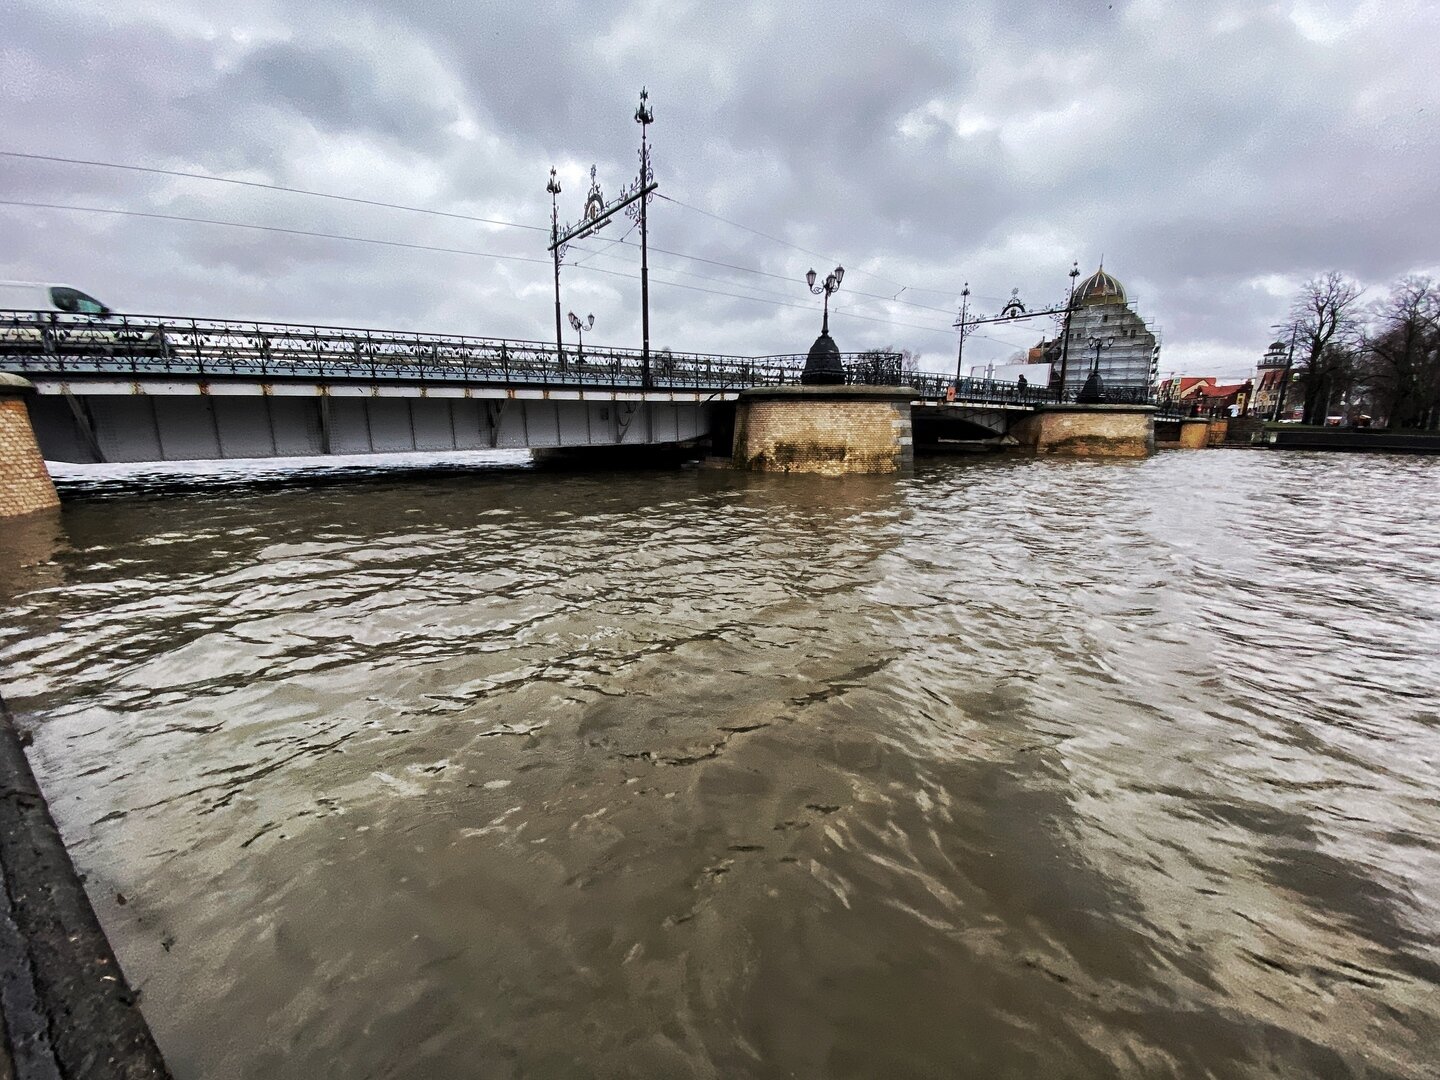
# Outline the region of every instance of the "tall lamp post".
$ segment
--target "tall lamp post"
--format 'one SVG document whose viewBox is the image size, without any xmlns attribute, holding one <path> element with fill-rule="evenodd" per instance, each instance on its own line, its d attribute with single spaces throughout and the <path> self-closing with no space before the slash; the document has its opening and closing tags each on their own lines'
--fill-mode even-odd
<svg viewBox="0 0 1440 1080">
<path fill-rule="evenodd" d="M 561 191 L 561 186 L 558 180 L 556 169 L 552 166 L 546 189 L 552 196 L 552 224 L 551 247 L 554 260 L 555 318 L 557 358 L 563 365 L 564 358 L 562 335 L 560 291 L 560 271 L 561 249 L 558 243 L 559 232 L 558 219 L 558 195 Z"/>
<path fill-rule="evenodd" d="M 577 334 L 578 341 L 577 366 L 583 365 L 583 333 L 593 328 L 595 317 L 593 313 L 589 314 L 588 319 L 584 322 L 573 312 L 569 312 L 568 317 L 570 324 Z"/>
<path fill-rule="evenodd" d="M 1078 261 L 1074 261 L 1069 275 L 1070 285 L 1066 308 L 1063 332 L 1060 379 L 1060 396 L 1063 400 L 1065 389 L 1065 383 L 1068 372 L 1068 350 L 1071 331 L 1071 320 L 1074 308 L 1074 296 L 1076 284 L 1076 280 L 1079 276 Z"/>
<path fill-rule="evenodd" d="M 1077 398 L 1077 402 L 1083 404 L 1100 404 L 1104 397 L 1104 385 L 1099 370 L 1101 350 L 1113 346 L 1113 340 L 1091 337 L 1087 343 L 1095 351 L 1089 374 Z"/>
<path fill-rule="evenodd" d="M 838 266 L 825 279 L 821 285 L 816 286 L 817 274 L 813 268 L 809 270 L 806 276 L 807 284 L 812 294 L 824 296 L 822 327 L 822 335 L 828 336 L 828 297 L 839 289 L 843 280 L 844 272 L 843 266 Z"/>
<path fill-rule="evenodd" d="M 654 182 L 648 148 L 648 127 L 654 118 L 653 110 L 648 105 L 648 92 L 642 87 L 639 106 L 635 114 L 635 120 L 642 126 L 642 146 L 640 152 L 640 171 L 638 182 L 641 195 L 638 201 L 637 219 L 640 228 L 642 255 L 641 277 L 642 295 L 642 387 L 648 390 L 651 386 L 650 363 L 650 339 L 648 293 L 648 239 L 646 207 L 651 197 L 644 190 Z"/>
<path fill-rule="evenodd" d="M 805 278 L 808 287 L 813 294 L 824 296 L 822 331 L 810 349 L 800 380 L 802 385 L 844 385 L 848 378 L 837 346 L 828 331 L 828 297 L 839 289 L 844 275 L 844 267 L 838 266 L 817 286 L 817 273 L 813 268 L 809 270 Z"/>
<path fill-rule="evenodd" d="M 957 355 L 956 383 L 959 383 L 963 377 L 963 348 L 966 338 L 974 327 L 967 320 L 968 310 L 968 298 L 970 294 L 967 280 L 962 290 L 962 303 L 959 315 L 953 326 L 959 331 L 959 341 Z"/>
</svg>

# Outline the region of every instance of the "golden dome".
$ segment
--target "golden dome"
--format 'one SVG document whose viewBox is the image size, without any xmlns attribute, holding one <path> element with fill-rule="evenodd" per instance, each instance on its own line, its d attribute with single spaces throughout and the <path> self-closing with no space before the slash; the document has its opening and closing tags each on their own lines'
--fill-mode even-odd
<svg viewBox="0 0 1440 1080">
<path fill-rule="evenodd" d="M 1112 275 L 1105 272 L 1102 265 L 1096 272 L 1079 283 L 1076 288 L 1075 299 L 1077 304 L 1095 305 L 1116 303 L 1123 304 L 1127 302 L 1125 290 L 1119 281 Z"/>
</svg>

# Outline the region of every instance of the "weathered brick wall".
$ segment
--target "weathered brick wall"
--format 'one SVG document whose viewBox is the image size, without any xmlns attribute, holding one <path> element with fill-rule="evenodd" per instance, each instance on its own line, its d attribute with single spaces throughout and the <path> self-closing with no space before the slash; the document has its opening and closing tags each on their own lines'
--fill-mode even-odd
<svg viewBox="0 0 1440 1080">
<path fill-rule="evenodd" d="M 1010 432 L 1021 445 L 1040 453 L 1051 453 L 1075 456 L 1144 457 L 1154 451 L 1153 414 L 1142 410 L 1068 409 L 1061 411 L 1045 410 L 1026 416 L 1015 424 Z"/>
<path fill-rule="evenodd" d="M 895 472 L 914 463 L 909 401 L 806 400 L 741 401 L 737 411 L 734 445 L 734 465 L 756 471 L 800 472 L 833 475 Z"/>
<path fill-rule="evenodd" d="M 17 516 L 56 507 L 59 501 L 54 485 L 47 471 L 36 442 L 25 401 L 19 395 L 0 394 L 0 518 Z"/>
</svg>

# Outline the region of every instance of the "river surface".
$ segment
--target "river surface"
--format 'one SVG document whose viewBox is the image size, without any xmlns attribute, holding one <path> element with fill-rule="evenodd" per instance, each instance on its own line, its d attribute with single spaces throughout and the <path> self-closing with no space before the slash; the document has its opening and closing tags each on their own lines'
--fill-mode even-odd
<svg viewBox="0 0 1440 1080">
<path fill-rule="evenodd" d="M 31 758 L 94 901 L 177 1078 L 705 1077 L 1435 1077 L 1440 1041 L 1440 459 L 1214 450 L 1123 462 L 969 459 L 922 463 L 912 477 L 832 480 L 700 472 L 565 475 L 504 467 L 204 489 L 70 480 L 63 515 L 0 525 L 0 690 L 35 737 Z"/>
</svg>

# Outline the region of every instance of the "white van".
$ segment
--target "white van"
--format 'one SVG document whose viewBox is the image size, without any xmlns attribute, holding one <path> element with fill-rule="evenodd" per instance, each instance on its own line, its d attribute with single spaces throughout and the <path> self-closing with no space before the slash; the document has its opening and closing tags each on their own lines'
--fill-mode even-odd
<svg viewBox="0 0 1440 1080">
<path fill-rule="evenodd" d="M 0 310 L 50 313 L 55 312 L 104 318 L 110 314 L 111 308 L 92 297 L 70 286 L 30 282 L 0 280 Z"/>
<path fill-rule="evenodd" d="M 166 354 L 164 336 L 159 330 L 148 326 L 128 326 L 112 320 L 112 309 L 93 297 L 70 286 L 35 282 L 0 281 L 0 355 L 53 355 L 153 356 Z"/>
</svg>

